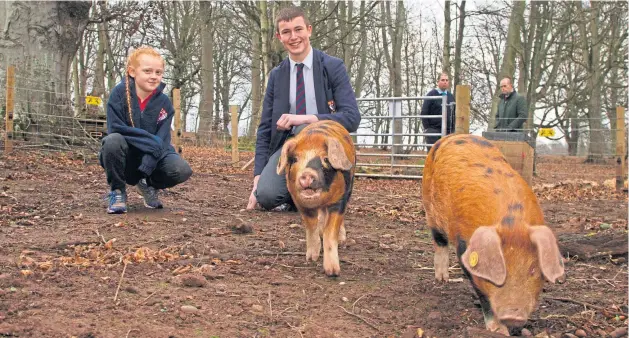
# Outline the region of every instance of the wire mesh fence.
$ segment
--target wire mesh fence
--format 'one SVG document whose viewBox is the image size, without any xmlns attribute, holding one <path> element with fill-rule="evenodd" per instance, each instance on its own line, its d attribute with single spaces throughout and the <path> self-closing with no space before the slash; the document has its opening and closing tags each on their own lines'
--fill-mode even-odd
<svg viewBox="0 0 629 338">
<path fill-rule="evenodd" d="M 2 106 L 2 119 L 6 119 L 7 109 L 6 105 L 9 91 L 12 91 L 13 105 L 12 113 L 13 119 L 13 126 L 10 132 L 3 127 L 2 147 L 0 149 L 4 149 L 7 141 L 11 142 L 13 150 L 18 151 L 23 148 L 46 147 L 66 150 L 83 149 L 94 151 L 98 149 L 99 139 L 105 132 L 105 121 L 95 116 L 91 118 L 87 118 L 87 112 L 94 112 L 101 108 L 88 108 L 85 102 L 85 96 L 76 98 L 66 94 L 57 92 L 53 83 L 47 83 L 40 78 L 33 78 L 22 76 L 18 73 L 10 81 L 7 76 L 7 69 L 2 69 L 2 81 L 7 85 L 0 98 Z"/>
</svg>

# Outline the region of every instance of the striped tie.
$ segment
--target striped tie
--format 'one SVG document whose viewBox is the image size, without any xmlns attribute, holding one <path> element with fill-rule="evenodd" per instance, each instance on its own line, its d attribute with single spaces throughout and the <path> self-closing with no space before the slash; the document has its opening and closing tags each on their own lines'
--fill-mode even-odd
<svg viewBox="0 0 629 338">
<path fill-rule="evenodd" d="M 297 69 L 296 80 L 296 94 L 295 107 L 295 111 L 297 115 L 305 115 L 306 113 L 305 90 L 303 72 L 304 63 L 301 63 L 296 64 Z"/>
</svg>

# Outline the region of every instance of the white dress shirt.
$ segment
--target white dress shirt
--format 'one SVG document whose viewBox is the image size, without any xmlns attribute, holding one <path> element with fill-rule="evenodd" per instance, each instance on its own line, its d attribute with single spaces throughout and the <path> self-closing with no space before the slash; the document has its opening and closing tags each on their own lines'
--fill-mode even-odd
<svg viewBox="0 0 629 338">
<path fill-rule="evenodd" d="M 313 75 L 313 50 L 310 46 L 310 51 L 302 63 L 304 64 L 303 71 L 305 91 L 306 114 L 310 115 L 313 114 L 318 114 Z M 289 98 L 290 108 L 290 114 L 296 114 L 296 79 L 297 71 L 296 62 L 289 57 L 290 65 L 290 94 Z"/>
</svg>

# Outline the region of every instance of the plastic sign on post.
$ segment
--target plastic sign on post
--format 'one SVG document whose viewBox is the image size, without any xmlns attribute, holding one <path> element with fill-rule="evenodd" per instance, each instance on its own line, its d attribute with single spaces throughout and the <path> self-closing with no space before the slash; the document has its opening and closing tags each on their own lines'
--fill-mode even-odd
<svg viewBox="0 0 629 338">
<path fill-rule="evenodd" d="M 555 136 L 555 132 L 553 128 L 540 128 L 538 132 L 538 135 L 542 137 L 553 137 Z"/>
<path fill-rule="evenodd" d="M 102 102 L 102 100 L 100 97 L 90 96 L 86 96 L 86 98 L 85 100 L 88 105 L 100 106 Z"/>
</svg>

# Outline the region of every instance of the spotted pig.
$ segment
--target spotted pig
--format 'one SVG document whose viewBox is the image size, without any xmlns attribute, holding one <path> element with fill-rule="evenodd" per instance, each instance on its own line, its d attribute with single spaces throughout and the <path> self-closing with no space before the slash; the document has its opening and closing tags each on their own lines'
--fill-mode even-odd
<svg viewBox="0 0 629 338">
<path fill-rule="evenodd" d="M 306 232 L 306 260 L 317 261 L 321 247 L 321 234 L 323 238 L 323 266 L 327 276 L 337 276 L 341 273 L 337 245 L 345 240 L 344 214 L 351 195 L 355 168 L 355 150 L 352 139 L 346 129 L 337 122 L 326 120 L 308 125 L 295 137 L 287 141 L 283 147 L 277 169 L 278 174 L 285 173 L 288 189 L 296 206 L 300 212 Z"/>
<path fill-rule="evenodd" d="M 522 327 L 536 307 L 545 279 L 553 283 L 564 278 L 563 261 L 553 232 L 545 224 L 541 208 L 532 190 L 522 178 L 506 161 L 499 149 L 482 137 L 470 135 L 451 135 L 440 140 L 429 152 L 425 164 L 422 186 L 422 195 L 428 225 L 431 230 L 435 252 L 434 257 L 435 278 L 439 281 L 448 281 L 448 245 L 454 245 L 464 273 L 470 280 L 480 299 L 487 329 L 509 335 L 509 328 Z"/>
</svg>

